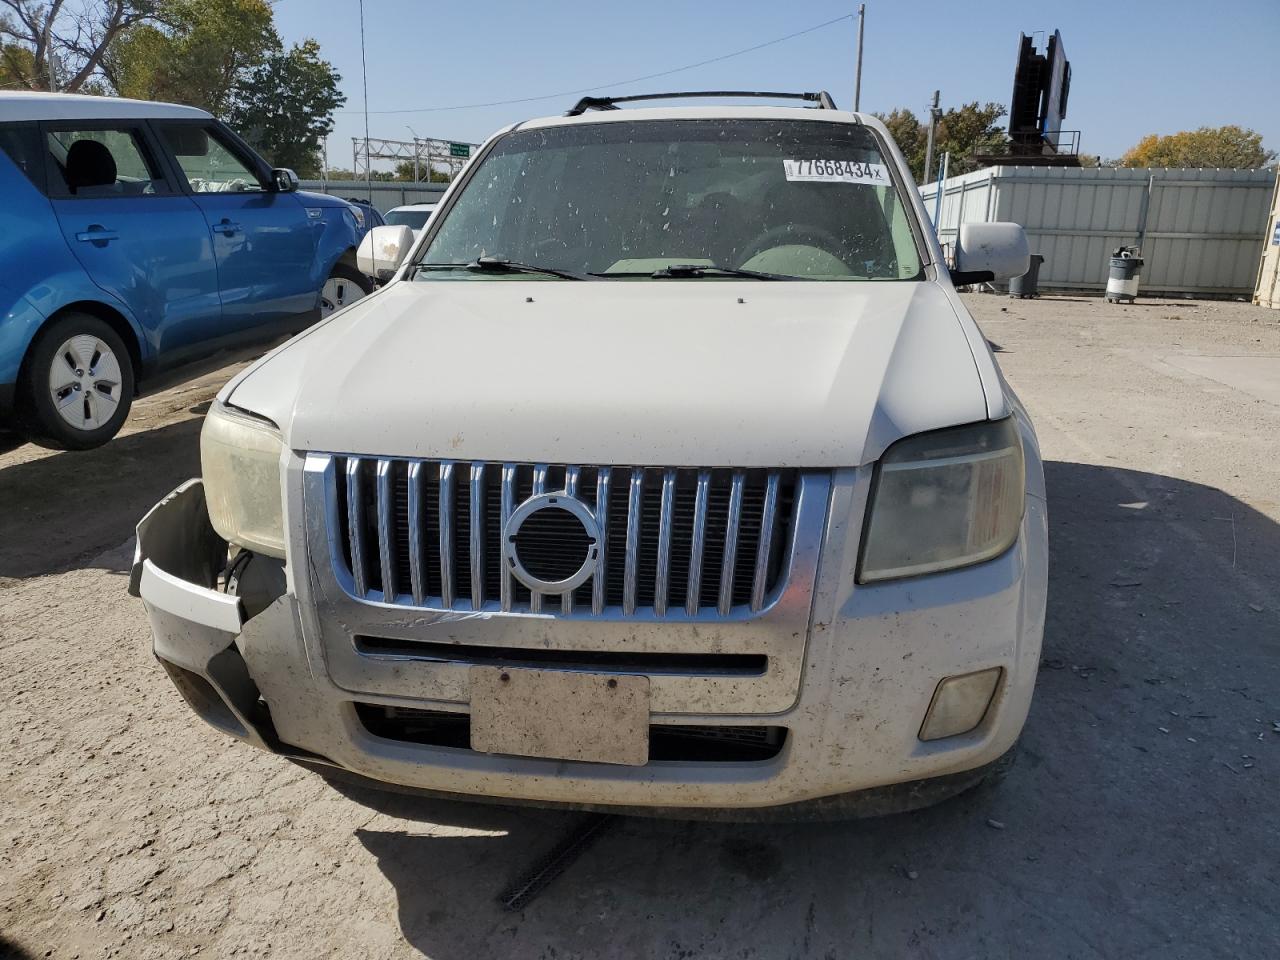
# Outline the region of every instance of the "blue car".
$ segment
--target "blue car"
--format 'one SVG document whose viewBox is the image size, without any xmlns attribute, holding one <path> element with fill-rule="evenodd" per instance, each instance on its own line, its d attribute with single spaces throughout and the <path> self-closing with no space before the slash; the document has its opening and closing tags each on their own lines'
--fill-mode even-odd
<svg viewBox="0 0 1280 960">
<path fill-rule="evenodd" d="M 202 110 L 184 106 L 88 96 L 0 92 L 0 423 L 45 446 L 82 450 L 105 443 L 121 428 L 138 388 L 157 373 L 224 348 L 270 339 L 297 330 L 370 292 L 373 284 L 357 270 L 356 248 L 369 227 L 363 211 L 340 198 L 301 192 L 291 169 L 273 169 L 230 129 Z"/>
</svg>

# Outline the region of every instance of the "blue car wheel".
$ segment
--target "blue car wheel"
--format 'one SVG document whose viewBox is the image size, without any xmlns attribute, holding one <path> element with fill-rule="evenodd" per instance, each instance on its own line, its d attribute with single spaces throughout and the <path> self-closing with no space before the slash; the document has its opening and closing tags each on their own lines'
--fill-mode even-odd
<svg viewBox="0 0 1280 960">
<path fill-rule="evenodd" d="M 104 444 L 117 433 L 128 417 L 134 392 L 134 372 L 130 353 L 117 332 L 100 318 L 87 314 L 74 312 L 63 315 L 43 329 L 33 343 L 22 369 L 19 403 L 26 434 L 32 442 L 55 449 L 84 450 Z"/>
<path fill-rule="evenodd" d="M 334 312 L 358 300 L 372 291 L 372 281 L 354 268 L 342 263 L 334 265 L 329 277 L 323 285 L 320 294 L 320 312 L 322 320 Z"/>
</svg>

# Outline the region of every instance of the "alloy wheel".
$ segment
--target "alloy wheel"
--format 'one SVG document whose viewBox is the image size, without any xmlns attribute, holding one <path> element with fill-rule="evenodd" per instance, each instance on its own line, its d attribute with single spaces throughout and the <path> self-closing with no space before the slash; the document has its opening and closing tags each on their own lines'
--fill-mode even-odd
<svg viewBox="0 0 1280 960">
<path fill-rule="evenodd" d="M 362 298 L 366 294 L 360 285 L 344 277 L 336 276 L 328 279 L 323 286 L 320 295 L 320 312 L 322 318 L 327 317 L 339 309 Z"/>
<path fill-rule="evenodd" d="M 65 422 L 75 429 L 85 431 L 97 429 L 110 421 L 120 404 L 122 375 L 119 361 L 111 348 L 100 339 L 90 334 L 82 334 L 67 339 L 55 353 L 49 370 L 48 385 L 54 407 Z"/>
</svg>

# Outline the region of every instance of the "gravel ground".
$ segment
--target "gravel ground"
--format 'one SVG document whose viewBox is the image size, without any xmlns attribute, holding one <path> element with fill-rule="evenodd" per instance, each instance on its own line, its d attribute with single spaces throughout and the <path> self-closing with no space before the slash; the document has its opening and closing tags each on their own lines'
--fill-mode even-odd
<svg viewBox="0 0 1280 960">
<path fill-rule="evenodd" d="M 1026 302 L 979 295 L 968 299 L 1037 423 L 1046 457 L 1052 528 L 1051 602 L 1042 670 L 1018 765 L 1004 782 L 919 814 L 846 824 L 744 826 L 621 819 L 523 911 L 505 912 L 497 894 L 576 825 L 576 814 L 424 801 L 334 788 L 302 769 L 224 738 L 194 720 L 153 660 L 142 605 L 124 595 L 132 525 L 144 509 L 197 468 L 198 415 L 231 366 L 140 402 L 128 435 L 91 454 L 46 454 L 24 446 L 0 455 L 0 954 L 18 957 L 343 956 L 377 958 L 574 957 L 1197 957 L 1280 956 L 1280 818 L 1280 475 L 1280 407 L 1225 381 L 1187 372 L 1186 357 L 1271 357 L 1280 373 L 1280 314 L 1239 304 L 1148 301 L 1127 308 L 1065 297 Z"/>
</svg>

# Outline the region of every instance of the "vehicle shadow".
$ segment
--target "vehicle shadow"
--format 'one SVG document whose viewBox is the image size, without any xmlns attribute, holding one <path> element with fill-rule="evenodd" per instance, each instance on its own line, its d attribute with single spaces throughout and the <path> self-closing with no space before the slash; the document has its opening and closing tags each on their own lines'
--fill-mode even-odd
<svg viewBox="0 0 1280 960">
<path fill-rule="evenodd" d="M 128 539 L 141 516 L 182 481 L 199 474 L 199 419 L 191 419 L 119 437 L 101 447 L 83 452 L 63 452 L 0 467 L 0 578 L 29 578 L 88 563 Z"/>
<path fill-rule="evenodd" d="M 0 960 L 33 960 L 34 955 L 19 945 L 0 934 Z"/>
<path fill-rule="evenodd" d="M 918 813 L 848 823 L 734 824 L 622 818 L 520 912 L 507 912 L 498 895 L 574 828 L 582 814 L 410 798 L 349 786 L 343 793 L 379 813 L 355 834 L 395 891 L 403 937 L 424 955 L 441 960 L 467 960 L 475 956 L 704 958 L 979 956 L 1095 957 L 1280 955 L 1274 864 L 1280 855 L 1280 823 L 1273 815 L 1279 777 L 1280 657 L 1280 525 L 1220 490 L 1166 476 L 1078 463 L 1046 463 L 1051 523 L 1051 589 L 1042 669 L 1016 766 L 1005 780 Z"/>
</svg>

